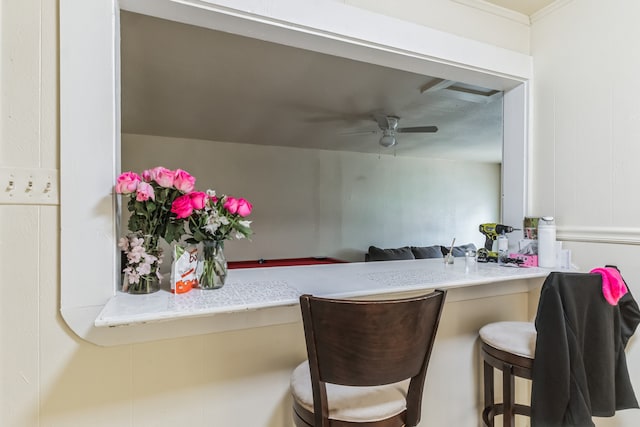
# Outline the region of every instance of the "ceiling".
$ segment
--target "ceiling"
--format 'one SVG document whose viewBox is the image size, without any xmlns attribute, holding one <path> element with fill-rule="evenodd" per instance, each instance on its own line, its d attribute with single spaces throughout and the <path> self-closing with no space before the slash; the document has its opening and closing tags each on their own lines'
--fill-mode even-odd
<svg viewBox="0 0 640 427">
<path fill-rule="evenodd" d="M 121 16 L 122 94 L 122 132 L 207 140 L 397 155 L 501 163 L 502 143 L 502 95 L 489 90 L 315 52 L 290 47 L 123 11 Z M 378 114 L 399 116 L 399 127 L 436 125 L 439 129 L 437 133 L 398 134 L 396 147 L 385 149 L 378 144 L 382 133 L 373 117 Z"/>
</svg>

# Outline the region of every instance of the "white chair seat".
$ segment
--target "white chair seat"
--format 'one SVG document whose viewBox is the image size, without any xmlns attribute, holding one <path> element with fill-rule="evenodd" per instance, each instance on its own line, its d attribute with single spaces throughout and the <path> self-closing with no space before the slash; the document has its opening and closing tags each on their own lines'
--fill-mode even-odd
<svg viewBox="0 0 640 427">
<path fill-rule="evenodd" d="M 402 412 L 406 406 L 406 398 L 409 380 L 388 385 L 367 387 L 354 387 L 331 384 L 326 384 L 327 395 L 330 411 L 330 418 L 353 422 L 377 421 L 388 418 Z M 294 399 L 307 410 L 314 412 L 310 372 L 308 361 L 304 361 L 294 370 L 291 377 L 291 391 Z"/>
<path fill-rule="evenodd" d="M 527 358 L 534 359 L 536 339 L 537 334 L 534 323 L 530 322 L 526 322 L 505 321 L 503 322 L 496 322 L 488 324 L 482 327 L 479 332 L 480 337 L 483 342 L 497 349 L 515 354 Z"/>
</svg>

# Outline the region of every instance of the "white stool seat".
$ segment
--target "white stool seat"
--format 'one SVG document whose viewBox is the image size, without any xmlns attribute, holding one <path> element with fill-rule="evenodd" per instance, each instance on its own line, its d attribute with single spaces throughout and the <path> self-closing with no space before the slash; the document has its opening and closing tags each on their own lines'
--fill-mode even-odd
<svg viewBox="0 0 640 427">
<path fill-rule="evenodd" d="M 405 411 L 407 390 L 409 385 L 409 379 L 401 382 L 382 386 L 364 387 L 352 387 L 333 384 L 326 384 L 327 397 L 330 411 L 330 418 L 353 422 L 372 422 L 388 418 Z M 302 406 L 310 411 L 314 410 L 310 373 L 308 361 L 304 361 L 294 370 L 291 377 L 291 392 L 294 399 Z"/>
<path fill-rule="evenodd" d="M 505 351 L 523 357 L 534 359 L 536 339 L 537 334 L 534 323 L 530 322 L 526 322 L 505 321 L 503 322 L 496 322 L 488 324 L 482 327 L 479 332 L 480 337 L 483 342 L 499 350 Z"/>
</svg>

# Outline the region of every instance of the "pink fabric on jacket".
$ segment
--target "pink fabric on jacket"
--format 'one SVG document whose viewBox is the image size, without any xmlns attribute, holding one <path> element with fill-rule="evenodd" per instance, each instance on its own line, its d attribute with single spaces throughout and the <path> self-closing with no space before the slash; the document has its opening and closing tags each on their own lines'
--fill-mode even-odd
<svg viewBox="0 0 640 427">
<path fill-rule="evenodd" d="M 620 298 L 628 292 L 626 285 L 619 272 L 616 268 L 608 267 L 604 267 L 602 268 L 596 268 L 590 271 L 590 273 L 599 273 L 602 277 L 602 291 L 605 298 L 610 305 L 617 305 Z"/>
</svg>

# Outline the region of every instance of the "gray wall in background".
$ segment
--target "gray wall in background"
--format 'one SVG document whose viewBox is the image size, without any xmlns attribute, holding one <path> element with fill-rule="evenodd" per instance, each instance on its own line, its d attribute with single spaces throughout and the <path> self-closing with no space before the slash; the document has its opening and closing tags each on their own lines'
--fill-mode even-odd
<svg viewBox="0 0 640 427">
<path fill-rule="evenodd" d="M 227 143 L 125 134 L 122 139 L 122 170 L 140 171 L 159 165 L 187 170 L 197 178 L 196 186 L 198 190 L 214 189 L 219 192 L 247 198 L 254 204 L 254 210 L 251 216 L 255 233 L 251 241 L 230 241 L 224 246 L 228 260 L 244 260 L 309 256 L 330 256 L 352 261 L 362 261 L 368 246 L 393 247 L 408 245 L 423 246 L 438 244 L 448 245 L 454 236 L 459 244 L 472 242 L 479 246 L 485 241 L 478 231 L 478 223 L 499 221 L 500 164 L 492 164 L 432 159 L 402 158 L 393 156 Z"/>
</svg>

